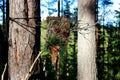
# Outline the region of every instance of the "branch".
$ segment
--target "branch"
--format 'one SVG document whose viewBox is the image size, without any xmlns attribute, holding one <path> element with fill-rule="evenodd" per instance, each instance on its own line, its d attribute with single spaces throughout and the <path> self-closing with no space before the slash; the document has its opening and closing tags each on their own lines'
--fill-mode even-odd
<svg viewBox="0 0 120 80">
<path fill-rule="evenodd" d="M 39 53 L 32 64 L 27 75 L 26 74 L 25 80 L 28 80 L 31 74 L 32 70 L 34 66 L 41 54 L 42 53 L 44 52 L 42 51 L 40 52 Z"/>
<path fill-rule="evenodd" d="M 2 80 L 4 80 L 4 77 L 7 66 L 7 63 L 6 63 L 2 74 L 1 79 Z"/>
</svg>

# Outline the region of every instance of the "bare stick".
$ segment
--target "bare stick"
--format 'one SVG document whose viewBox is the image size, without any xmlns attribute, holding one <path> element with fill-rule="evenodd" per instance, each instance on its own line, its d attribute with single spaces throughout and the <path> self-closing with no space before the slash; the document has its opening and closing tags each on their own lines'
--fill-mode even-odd
<svg viewBox="0 0 120 80">
<path fill-rule="evenodd" d="M 44 52 L 42 51 L 40 52 L 39 53 L 32 64 L 27 75 L 26 74 L 25 80 L 28 80 L 31 74 L 32 70 L 34 66 L 41 54 L 42 53 Z"/>
<path fill-rule="evenodd" d="M 2 74 L 1 79 L 2 80 L 4 80 L 4 77 L 7 66 L 7 63 L 6 63 Z"/>
</svg>

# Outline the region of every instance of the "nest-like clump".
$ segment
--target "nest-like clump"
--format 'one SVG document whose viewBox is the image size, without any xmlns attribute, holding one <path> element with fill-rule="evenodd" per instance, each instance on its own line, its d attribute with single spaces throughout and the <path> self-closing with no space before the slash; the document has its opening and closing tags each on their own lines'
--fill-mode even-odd
<svg viewBox="0 0 120 80">
<path fill-rule="evenodd" d="M 70 31 L 70 24 L 69 19 L 62 17 L 63 18 L 57 17 L 47 17 L 47 25 L 48 23 L 47 28 L 47 43 L 48 47 L 54 45 L 59 45 L 60 46 L 61 44 L 65 44 L 64 45 L 68 43 Z"/>
</svg>

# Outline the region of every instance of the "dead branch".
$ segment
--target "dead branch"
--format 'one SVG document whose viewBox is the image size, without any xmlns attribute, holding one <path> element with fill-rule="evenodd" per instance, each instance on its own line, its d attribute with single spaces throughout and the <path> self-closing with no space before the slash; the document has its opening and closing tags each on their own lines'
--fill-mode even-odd
<svg viewBox="0 0 120 80">
<path fill-rule="evenodd" d="M 25 80 L 28 80 L 31 74 L 32 70 L 34 66 L 41 54 L 42 53 L 44 52 L 42 51 L 40 52 L 39 53 L 32 64 L 27 75 L 26 74 Z"/>
<path fill-rule="evenodd" d="M 1 80 L 5 80 L 4 79 L 5 72 L 7 68 L 7 64 L 6 62 L 2 75 L 1 76 Z"/>
</svg>

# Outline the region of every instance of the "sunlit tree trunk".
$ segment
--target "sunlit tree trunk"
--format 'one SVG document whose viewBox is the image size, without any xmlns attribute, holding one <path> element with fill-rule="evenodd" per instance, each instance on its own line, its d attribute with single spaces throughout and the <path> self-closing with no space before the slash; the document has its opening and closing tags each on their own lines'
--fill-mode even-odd
<svg viewBox="0 0 120 80">
<path fill-rule="evenodd" d="M 77 56 L 78 60 L 78 80 L 96 80 L 96 72 L 97 74 L 96 65 L 96 49 L 95 34 L 95 0 L 78 0 L 78 18 L 79 22 L 78 29 L 79 27 L 78 34 L 78 56 L 77 54 L 78 58 Z"/>
<path fill-rule="evenodd" d="M 40 26 L 39 24 L 40 20 L 39 9 L 39 1 L 41 0 L 9 0 L 9 17 L 9 44 L 8 61 L 8 68 L 9 80 L 24 80 L 25 78 L 25 77 L 29 71 L 29 69 L 34 59 L 34 58 L 37 54 L 39 50 L 40 40 L 39 41 L 40 34 L 39 36 L 40 29 L 39 31 Z"/>
</svg>

